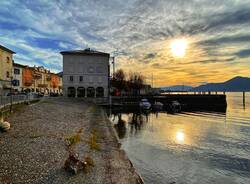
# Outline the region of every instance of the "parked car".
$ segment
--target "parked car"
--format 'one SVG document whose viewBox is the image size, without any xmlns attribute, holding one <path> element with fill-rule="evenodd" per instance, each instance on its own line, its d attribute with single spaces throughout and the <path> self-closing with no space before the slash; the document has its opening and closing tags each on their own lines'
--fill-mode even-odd
<svg viewBox="0 0 250 184">
<path fill-rule="evenodd" d="M 16 92 L 9 92 L 9 94 L 8 92 L 6 96 L 13 96 L 19 94 Z"/>
<path fill-rule="evenodd" d="M 59 95 L 60 94 L 56 93 L 51 92 L 50 95 L 50 97 L 58 97 Z"/>
<path fill-rule="evenodd" d="M 44 95 L 43 91 L 42 93 L 41 91 L 39 94 L 38 92 L 38 97 L 43 97 Z"/>
</svg>

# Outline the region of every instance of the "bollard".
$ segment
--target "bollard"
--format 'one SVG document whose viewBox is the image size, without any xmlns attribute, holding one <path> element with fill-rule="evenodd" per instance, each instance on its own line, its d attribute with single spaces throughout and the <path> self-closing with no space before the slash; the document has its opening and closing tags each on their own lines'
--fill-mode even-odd
<svg viewBox="0 0 250 184">
<path fill-rule="evenodd" d="M 243 93 L 243 105 L 245 108 L 245 90 Z"/>
</svg>

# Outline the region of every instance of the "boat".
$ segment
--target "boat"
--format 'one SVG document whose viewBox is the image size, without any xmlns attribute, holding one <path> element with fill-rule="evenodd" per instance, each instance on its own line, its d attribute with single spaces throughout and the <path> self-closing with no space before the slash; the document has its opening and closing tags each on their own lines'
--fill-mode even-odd
<svg viewBox="0 0 250 184">
<path fill-rule="evenodd" d="M 158 111 L 163 109 L 164 104 L 160 102 L 156 102 L 152 105 L 154 110 L 158 110 Z"/>
<path fill-rule="evenodd" d="M 144 110 L 148 110 L 151 109 L 151 103 L 149 103 L 147 99 L 142 99 L 139 104 L 140 108 Z"/>
<path fill-rule="evenodd" d="M 178 101 L 174 100 L 176 101 L 172 101 L 169 105 L 170 109 L 170 111 L 174 113 L 181 112 L 181 105 Z"/>
</svg>

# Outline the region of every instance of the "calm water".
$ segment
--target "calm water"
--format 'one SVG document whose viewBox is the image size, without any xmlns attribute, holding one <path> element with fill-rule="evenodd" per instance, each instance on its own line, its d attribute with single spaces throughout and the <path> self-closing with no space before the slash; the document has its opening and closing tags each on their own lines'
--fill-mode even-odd
<svg viewBox="0 0 250 184">
<path fill-rule="evenodd" d="M 228 106 L 226 114 L 214 113 L 201 113 L 203 112 L 172 114 L 162 113 L 145 115 L 127 114 L 122 114 L 120 124 L 117 126 L 118 116 L 112 116 L 109 118 L 113 121 L 121 139 L 122 147 L 127 153 L 132 162 L 147 184 L 160 184 L 173 183 L 190 184 L 195 183 L 199 184 L 210 183 L 221 183 L 226 184 L 241 183 L 250 184 L 250 93 L 246 93 L 246 104 L 244 108 L 242 101 L 242 93 L 231 93 L 227 95 Z"/>
</svg>

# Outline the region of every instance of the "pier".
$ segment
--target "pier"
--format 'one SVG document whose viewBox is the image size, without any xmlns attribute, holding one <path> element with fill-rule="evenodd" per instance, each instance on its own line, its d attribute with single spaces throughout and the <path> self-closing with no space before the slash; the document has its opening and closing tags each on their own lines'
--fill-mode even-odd
<svg viewBox="0 0 250 184">
<path fill-rule="evenodd" d="M 227 103 L 225 94 L 213 94 L 209 93 L 211 94 L 166 94 L 154 96 L 145 95 L 137 96 L 131 96 L 133 97 L 128 96 L 112 97 L 112 106 L 119 106 L 134 107 L 138 106 L 139 102 L 144 98 L 149 99 L 147 100 L 151 103 L 158 102 L 164 103 L 162 104 L 166 105 L 170 104 L 173 101 L 177 101 L 182 104 L 183 107 L 182 110 L 187 111 L 193 111 L 198 110 L 211 111 L 226 112 Z"/>
</svg>

